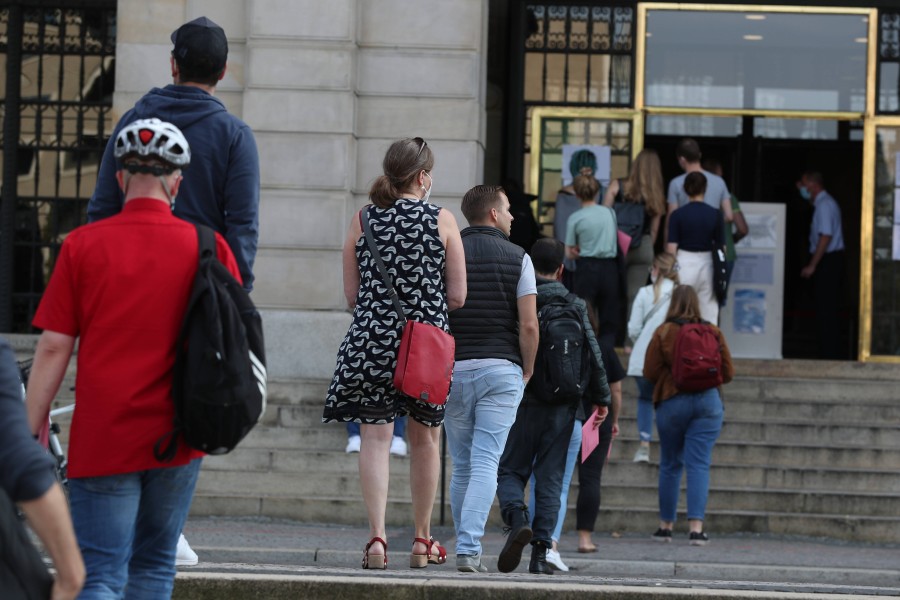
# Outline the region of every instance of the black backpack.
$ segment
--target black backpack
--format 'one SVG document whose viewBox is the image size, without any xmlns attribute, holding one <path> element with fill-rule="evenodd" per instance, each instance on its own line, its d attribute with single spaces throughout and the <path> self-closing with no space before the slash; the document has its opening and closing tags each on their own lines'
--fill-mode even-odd
<svg viewBox="0 0 900 600">
<path fill-rule="evenodd" d="M 253 428 L 265 410 L 267 385 L 262 323 L 261 318 L 247 292 L 217 258 L 214 231 L 207 227 L 197 224 L 199 243 L 199 264 L 179 337 L 174 373 L 172 393 L 175 406 L 174 428 L 156 443 L 153 454 L 159 461 L 170 462 L 176 454 L 179 434 L 190 447 L 213 455 L 224 454 L 232 450 Z"/>
<path fill-rule="evenodd" d="M 529 382 L 529 391 L 541 402 L 552 405 L 573 405 L 580 401 L 590 382 L 590 349 L 587 344 L 582 312 L 574 302 L 576 296 L 569 294 L 564 301 L 551 302 L 541 307 L 538 311 L 540 338 L 533 376 Z"/>
<path fill-rule="evenodd" d="M 616 216 L 618 229 L 632 238 L 628 249 L 634 249 L 639 247 L 641 243 L 644 230 L 645 210 L 643 203 L 626 201 L 622 189 L 622 183 L 620 182 L 619 192 L 617 194 L 613 206 Z"/>
</svg>

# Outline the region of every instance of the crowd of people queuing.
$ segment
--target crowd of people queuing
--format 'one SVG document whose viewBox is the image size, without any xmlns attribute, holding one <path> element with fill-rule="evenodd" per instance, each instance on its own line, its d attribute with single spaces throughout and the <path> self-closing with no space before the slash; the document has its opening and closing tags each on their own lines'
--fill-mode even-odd
<svg viewBox="0 0 900 600">
<path fill-rule="evenodd" d="M 687 471 L 687 515 L 690 545 L 708 544 L 704 523 L 712 452 L 724 420 L 720 386 L 731 380 L 734 371 L 727 342 L 717 326 L 719 303 L 714 295 L 711 250 L 728 248 L 733 269 L 735 243 L 748 227 L 715 162 L 701 168 L 699 145 L 689 138 L 678 144 L 677 159 L 685 173 L 671 182 L 665 199 L 659 157 L 652 149 L 639 152 L 626 179 L 612 180 L 604 191 L 589 153 L 577 152 L 569 166 L 573 181 L 556 197 L 555 239 L 542 237 L 533 220 L 513 238 L 513 221 L 528 214 L 528 198 L 518 186 L 477 185 L 464 194 L 460 208 L 469 226 L 460 230 L 453 213 L 430 202 L 436 156 L 422 137 L 391 143 L 369 194 L 370 203 L 351 217 L 342 252 L 344 294 L 353 317 L 340 349 L 321 420 L 348 425 L 348 453 L 358 453 L 360 482 L 370 528 L 361 566 L 385 570 L 389 561 L 385 521 L 391 455 L 408 455 L 414 531 L 408 559 L 411 569 L 446 563 L 449 552 L 429 531 L 438 484 L 440 427 L 445 428 L 452 464 L 450 499 L 455 532 L 455 565 L 462 572 L 487 572 L 482 541 L 495 495 L 508 533 L 495 568 L 503 573 L 516 569 L 530 544 L 530 573 L 568 571 L 558 549 L 576 465 L 580 482 L 575 510 L 578 552 L 597 552 L 592 536 L 599 513 L 602 471 L 619 428 L 623 380 L 633 376 L 637 391 L 637 463 L 649 463 L 655 422 L 659 445 L 659 525 L 652 540 L 672 541 L 682 472 Z M 169 390 L 178 331 L 196 264 L 195 222 L 217 230 L 217 257 L 248 290 L 252 288 L 258 217 L 259 168 L 254 135 L 212 95 L 225 72 L 227 45 L 222 28 L 203 16 L 173 32 L 172 85 L 150 91 L 118 124 L 103 159 L 87 225 L 68 236 L 33 324 L 42 330 L 26 395 L 27 426 L 7 347 L 0 343 L 0 424 L 11 436 L 3 452 L 23 468 L 3 473 L 1 498 L 20 502 L 55 563 L 58 579 L 43 581 L 55 598 L 147 597 L 169 597 L 180 550 L 193 554 L 181 535 L 203 454 L 184 446 L 170 463 L 160 464 L 148 450 L 173 421 Z M 393 381 L 403 324 L 370 246 L 377 245 L 406 318 L 451 333 L 456 343 L 452 385 L 447 398 L 414 398 L 397 391 Z M 40 434 L 77 339 L 80 343 L 76 410 L 70 438 L 70 509 L 27 433 Z M 803 276 L 826 270 L 832 286 L 842 239 L 826 201 L 810 244 L 813 257 Z M 694 334 L 714 340 L 716 381 L 690 386 L 682 362 Z M 547 384 L 558 356 L 542 336 L 562 335 L 567 313 L 573 391 L 562 397 Z M 808 172 L 801 185 L 813 199 L 824 192 L 821 174 Z M 627 331 L 624 369 L 614 343 L 619 329 Z M 15 580 L 15 568 L 0 563 L 2 581 Z M 217 127 L 195 127 L 203 119 Z"/>
<path fill-rule="evenodd" d="M 540 237 L 530 222 L 513 238 L 513 208 L 522 215 L 522 190 L 479 184 L 465 193 L 460 208 L 469 226 L 460 231 L 451 213 L 429 203 L 435 157 L 424 138 L 406 138 L 391 144 L 370 195 L 372 203 L 353 215 L 343 249 L 345 296 L 354 318 L 340 348 L 322 419 L 360 425 L 359 474 L 371 530 L 361 565 L 366 569 L 384 569 L 388 565 L 385 520 L 391 438 L 396 422 L 407 418 L 414 534 L 408 564 L 416 569 L 446 562 L 449 551 L 430 535 L 431 510 L 437 487 L 437 431 L 444 425 L 451 461 L 450 500 L 455 532 L 456 569 L 463 572 L 488 572 L 482 540 L 495 495 L 507 535 L 495 568 L 501 572 L 516 570 L 528 545 L 532 546 L 528 570 L 539 575 L 568 570 L 558 550 L 567 509 L 569 485 L 577 464 L 579 484 L 575 516 L 579 552 L 597 552 L 592 536 L 599 513 L 602 474 L 612 442 L 619 433 L 623 380 L 633 375 L 638 389 L 638 449 L 633 461 L 648 463 L 655 419 L 660 443 L 659 528 L 650 538 L 671 541 L 682 470 L 687 470 L 689 542 L 696 546 L 709 542 L 703 527 L 712 451 L 723 421 L 719 387 L 734 375 L 728 345 L 718 327 L 712 287 L 711 250 L 725 248 L 724 229 L 735 221 L 724 181 L 701 172 L 697 143 L 687 139 L 679 147 L 678 160 L 686 172 L 669 189 L 668 215 L 658 155 L 649 149 L 639 153 L 628 177 L 612 183 L 604 195 L 590 153 L 576 152 L 571 161 L 572 184 L 559 191 L 554 222 L 557 239 Z M 402 327 L 361 224 L 364 212 L 389 275 L 398 283 L 396 295 L 405 315 L 452 333 L 456 343 L 452 385 L 446 399 L 414 398 L 398 392 L 393 381 Z M 679 363 L 698 335 L 714 344 L 714 382 L 692 380 Z M 626 373 L 614 343 L 626 312 L 629 362 Z M 626 220 L 631 228 L 625 245 L 619 235 Z M 658 239 L 668 252 L 652 253 Z M 711 192 L 716 208 L 703 203 Z M 564 338 L 565 358 L 556 350 Z"/>
</svg>

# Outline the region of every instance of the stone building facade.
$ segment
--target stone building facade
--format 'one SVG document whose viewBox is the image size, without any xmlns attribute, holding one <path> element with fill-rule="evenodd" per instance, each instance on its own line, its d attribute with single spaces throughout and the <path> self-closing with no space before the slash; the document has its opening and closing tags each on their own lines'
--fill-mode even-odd
<svg viewBox="0 0 900 600">
<path fill-rule="evenodd" d="M 368 187 L 379 173 L 385 148 L 396 138 L 420 136 L 427 140 L 436 155 L 433 201 L 452 210 L 465 225 L 458 209 L 463 193 L 484 178 L 488 0 L 330 0 L 326 2 L 307 0 L 119 0 L 114 119 L 150 88 L 171 82 L 169 34 L 180 24 L 203 14 L 223 26 L 229 39 L 228 70 L 216 93 L 231 111 L 250 125 L 256 134 L 261 164 L 260 236 L 253 299 L 263 312 L 272 377 L 330 378 L 338 345 L 349 323 L 342 291 L 341 248 L 352 213 L 366 203 Z"/>
</svg>

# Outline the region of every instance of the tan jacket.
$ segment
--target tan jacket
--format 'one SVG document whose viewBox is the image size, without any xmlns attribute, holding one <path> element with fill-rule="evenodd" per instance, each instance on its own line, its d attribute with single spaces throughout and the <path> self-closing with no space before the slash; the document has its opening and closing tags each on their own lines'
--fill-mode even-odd
<svg viewBox="0 0 900 600">
<path fill-rule="evenodd" d="M 654 333 L 646 353 L 643 372 L 643 376 L 654 383 L 653 402 L 655 406 L 661 402 L 674 396 L 680 392 L 675 385 L 671 371 L 673 362 L 674 348 L 676 339 L 681 327 L 678 323 L 665 322 Z M 729 349 L 724 336 L 717 327 L 713 326 L 721 346 L 722 363 L 721 367 L 724 384 L 730 382 L 734 374 L 734 369 Z"/>
</svg>

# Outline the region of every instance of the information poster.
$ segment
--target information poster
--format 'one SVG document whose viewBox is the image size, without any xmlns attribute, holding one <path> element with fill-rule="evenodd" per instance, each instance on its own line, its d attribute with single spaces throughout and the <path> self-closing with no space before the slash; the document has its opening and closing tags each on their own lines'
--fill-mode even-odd
<svg viewBox="0 0 900 600">
<path fill-rule="evenodd" d="M 748 224 L 749 234 L 736 245 L 737 258 L 729 287 L 726 306 L 720 310 L 720 326 L 725 335 L 732 355 L 737 358 L 781 359 L 783 320 L 785 221 L 786 207 L 782 204 L 741 202 L 741 209 Z"/>
<path fill-rule="evenodd" d="M 562 183 L 564 187 L 571 184 L 574 178 L 573 173 L 578 174 L 580 167 L 589 166 L 594 166 L 594 177 L 606 187 L 610 181 L 611 163 L 611 150 L 609 146 L 587 145 L 576 145 L 564 144 L 562 150 Z"/>
</svg>

